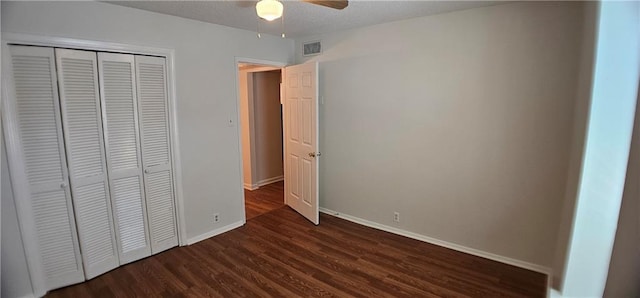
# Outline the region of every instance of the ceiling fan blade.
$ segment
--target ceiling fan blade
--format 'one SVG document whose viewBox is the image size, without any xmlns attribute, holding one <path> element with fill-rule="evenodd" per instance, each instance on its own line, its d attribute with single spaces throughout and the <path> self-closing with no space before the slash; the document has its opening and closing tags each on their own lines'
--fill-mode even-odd
<svg viewBox="0 0 640 298">
<path fill-rule="evenodd" d="M 313 4 L 327 7 L 335 9 L 341 10 L 347 7 L 348 5 L 348 1 L 346 0 L 303 0 L 303 2 L 305 2 Z"/>
<path fill-rule="evenodd" d="M 256 6 L 257 1 L 247 0 L 243 0 L 239 1 L 236 1 L 236 5 L 241 8 L 254 7 Z"/>
</svg>

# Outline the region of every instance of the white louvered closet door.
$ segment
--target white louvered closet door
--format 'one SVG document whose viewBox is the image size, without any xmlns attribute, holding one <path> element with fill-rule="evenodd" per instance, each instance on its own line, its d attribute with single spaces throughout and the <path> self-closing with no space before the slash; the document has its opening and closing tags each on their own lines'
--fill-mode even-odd
<svg viewBox="0 0 640 298">
<path fill-rule="evenodd" d="M 98 65 L 100 81 L 100 96 L 102 104 L 104 135 L 106 146 L 108 173 L 113 205 L 113 211 L 120 264 L 125 264 L 151 255 L 143 181 L 138 130 L 137 108 L 135 76 L 135 64 L 133 55 L 105 53 L 98 53 Z"/>
<path fill-rule="evenodd" d="M 85 281 L 78 243 L 70 194 L 66 164 L 56 79 L 54 51 L 52 48 L 10 46 L 12 70 L 15 87 L 15 114 L 26 175 L 30 191 L 30 200 L 28 204 L 33 218 L 40 260 L 28 259 L 29 263 L 41 262 L 47 290 Z"/>
<path fill-rule="evenodd" d="M 90 279 L 119 266 L 111 208 L 110 194 L 107 179 L 102 129 L 101 109 L 100 108 L 96 53 L 86 51 L 55 49 L 59 79 L 59 83 L 65 141 L 69 168 L 72 195 L 76 217 L 76 221 L 86 278 Z"/>
<path fill-rule="evenodd" d="M 153 254 L 178 245 L 174 200 L 173 177 L 170 146 L 169 125 L 166 81 L 165 58 L 137 56 L 135 58 L 138 89 L 138 104 L 142 150 L 142 159 L 144 171 L 144 181 L 152 251 Z"/>
</svg>

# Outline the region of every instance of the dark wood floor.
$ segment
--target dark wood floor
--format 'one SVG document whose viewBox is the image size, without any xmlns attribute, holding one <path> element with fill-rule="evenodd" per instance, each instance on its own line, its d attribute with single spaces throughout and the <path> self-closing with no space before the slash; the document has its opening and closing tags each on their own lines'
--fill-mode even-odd
<svg viewBox="0 0 640 298">
<path fill-rule="evenodd" d="M 178 247 L 148 258 L 123 266 L 90 281 L 51 292 L 48 297 L 110 297 L 114 296 L 219 297 L 314 297 L 319 296 L 356 297 L 544 297 L 546 293 L 546 276 L 541 274 L 466 254 L 356 224 L 321 213 L 321 225 L 315 226 L 285 205 L 276 209 L 249 220 L 245 226 L 186 247 Z"/>
<path fill-rule="evenodd" d="M 245 190 L 245 203 L 246 219 L 249 220 L 253 218 L 284 206 L 284 182 L 280 181 L 260 187 L 259 189 L 253 191 Z"/>
</svg>

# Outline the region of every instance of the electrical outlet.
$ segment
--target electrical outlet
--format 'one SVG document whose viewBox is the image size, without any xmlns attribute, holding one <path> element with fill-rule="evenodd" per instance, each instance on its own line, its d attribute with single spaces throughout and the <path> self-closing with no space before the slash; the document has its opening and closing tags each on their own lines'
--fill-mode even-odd
<svg viewBox="0 0 640 298">
<path fill-rule="evenodd" d="M 214 213 L 213 216 L 213 222 L 216 223 L 220 221 L 220 217 L 219 213 Z"/>
<path fill-rule="evenodd" d="M 396 222 L 400 222 L 400 216 L 399 212 L 394 212 L 394 221 Z"/>
</svg>

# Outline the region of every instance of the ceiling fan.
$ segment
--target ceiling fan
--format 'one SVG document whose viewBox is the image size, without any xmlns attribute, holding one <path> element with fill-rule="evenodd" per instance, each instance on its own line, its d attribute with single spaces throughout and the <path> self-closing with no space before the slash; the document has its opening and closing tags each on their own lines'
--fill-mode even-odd
<svg viewBox="0 0 640 298">
<path fill-rule="evenodd" d="M 348 5 L 348 1 L 346 0 L 303 0 L 303 2 L 305 2 L 313 4 L 327 7 L 335 9 L 341 10 L 347 7 Z"/>
<path fill-rule="evenodd" d="M 281 17 L 283 13 L 283 5 L 280 1 L 276 0 L 259 0 L 256 5 L 256 11 L 258 16 L 268 21 L 272 21 Z M 302 2 L 323 6 L 330 8 L 341 10 L 348 6 L 348 0 L 302 0 Z"/>
</svg>

